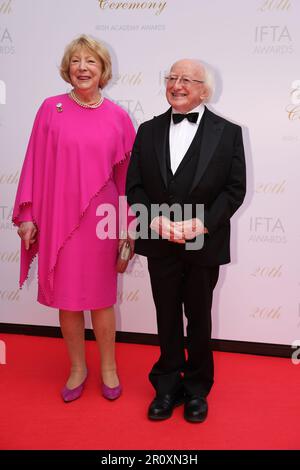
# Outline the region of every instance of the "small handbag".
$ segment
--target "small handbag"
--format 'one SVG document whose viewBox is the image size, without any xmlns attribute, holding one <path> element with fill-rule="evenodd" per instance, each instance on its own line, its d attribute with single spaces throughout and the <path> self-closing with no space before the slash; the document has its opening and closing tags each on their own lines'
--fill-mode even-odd
<svg viewBox="0 0 300 470">
<path fill-rule="evenodd" d="M 117 272 L 120 273 L 124 273 L 128 265 L 129 261 L 131 258 L 131 248 L 130 244 L 128 240 L 125 240 L 120 250 L 117 261 Z"/>
</svg>

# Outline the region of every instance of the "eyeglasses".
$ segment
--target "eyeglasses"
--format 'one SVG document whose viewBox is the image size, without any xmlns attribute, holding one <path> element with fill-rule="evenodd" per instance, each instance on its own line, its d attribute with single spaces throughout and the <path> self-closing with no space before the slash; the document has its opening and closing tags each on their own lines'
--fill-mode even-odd
<svg viewBox="0 0 300 470">
<path fill-rule="evenodd" d="M 197 83 L 201 83 L 201 84 L 205 83 L 205 81 L 192 79 L 185 77 L 183 77 L 172 75 L 168 76 L 166 76 L 165 79 L 166 83 L 170 85 L 174 85 L 178 80 L 183 86 L 189 87 L 192 86 L 194 82 Z"/>
</svg>

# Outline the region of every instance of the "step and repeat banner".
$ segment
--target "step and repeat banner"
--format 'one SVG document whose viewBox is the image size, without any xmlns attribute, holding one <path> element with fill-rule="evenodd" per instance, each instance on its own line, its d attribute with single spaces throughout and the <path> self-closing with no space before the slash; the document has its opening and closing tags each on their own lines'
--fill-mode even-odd
<svg viewBox="0 0 300 470">
<path fill-rule="evenodd" d="M 36 302 L 37 282 L 37 263 L 33 263 L 29 278 L 22 290 L 18 290 L 19 260 L 19 239 L 11 222 L 12 208 L 23 159 L 36 111 L 45 97 L 66 92 L 71 88 L 59 77 L 59 65 L 66 44 L 81 33 L 89 34 L 103 41 L 110 50 L 113 61 L 113 78 L 104 95 L 126 109 L 130 114 L 136 126 L 167 109 L 164 86 L 164 76 L 173 62 L 182 58 L 197 58 L 210 65 L 216 75 L 216 90 L 209 109 L 243 126 L 248 174 L 248 190 L 245 203 L 232 220 L 232 264 L 222 268 L 215 294 L 213 310 L 213 337 L 222 339 L 281 344 L 289 344 L 300 338 L 300 231 L 299 212 L 300 190 L 300 0 L 168 0 L 164 1 L 102 0 L 0 0 L 0 233 L 1 237 L 0 254 L 0 323 L 58 326 L 57 310 L 44 307 Z M 118 331 L 156 333 L 155 312 L 145 258 L 135 255 L 127 273 L 119 277 L 117 315 Z M 90 320 L 87 313 L 86 324 L 90 328 Z"/>
</svg>

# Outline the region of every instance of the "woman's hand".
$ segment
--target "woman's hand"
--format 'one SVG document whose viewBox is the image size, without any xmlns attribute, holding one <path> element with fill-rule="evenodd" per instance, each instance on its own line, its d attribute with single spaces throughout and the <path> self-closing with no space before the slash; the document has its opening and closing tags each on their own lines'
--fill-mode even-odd
<svg viewBox="0 0 300 470">
<path fill-rule="evenodd" d="M 21 223 L 17 233 L 24 242 L 25 246 L 25 249 L 28 250 L 32 244 L 36 242 L 37 229 L 35 225 L 32 221 L 27 221 L 29 222 L 23 222 Z"/>
</svg>

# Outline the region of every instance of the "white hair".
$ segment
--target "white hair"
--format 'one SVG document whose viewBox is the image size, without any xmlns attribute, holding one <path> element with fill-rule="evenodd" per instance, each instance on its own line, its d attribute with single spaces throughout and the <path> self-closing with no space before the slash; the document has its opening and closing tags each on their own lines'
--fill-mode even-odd
<svg viewBox="0 0 300 470">
<path fill-rule="evenodd" d="M 206 102 L 210 101 L 214 93 L 215 89 L 215 78 L 213 72 L 211 68 L 204 64 L 199 61 L 199 62 L 202 66 L 204 70 L 205 82 L 208 91 L 208 95 L 205 99 Z"/>
</svg>

